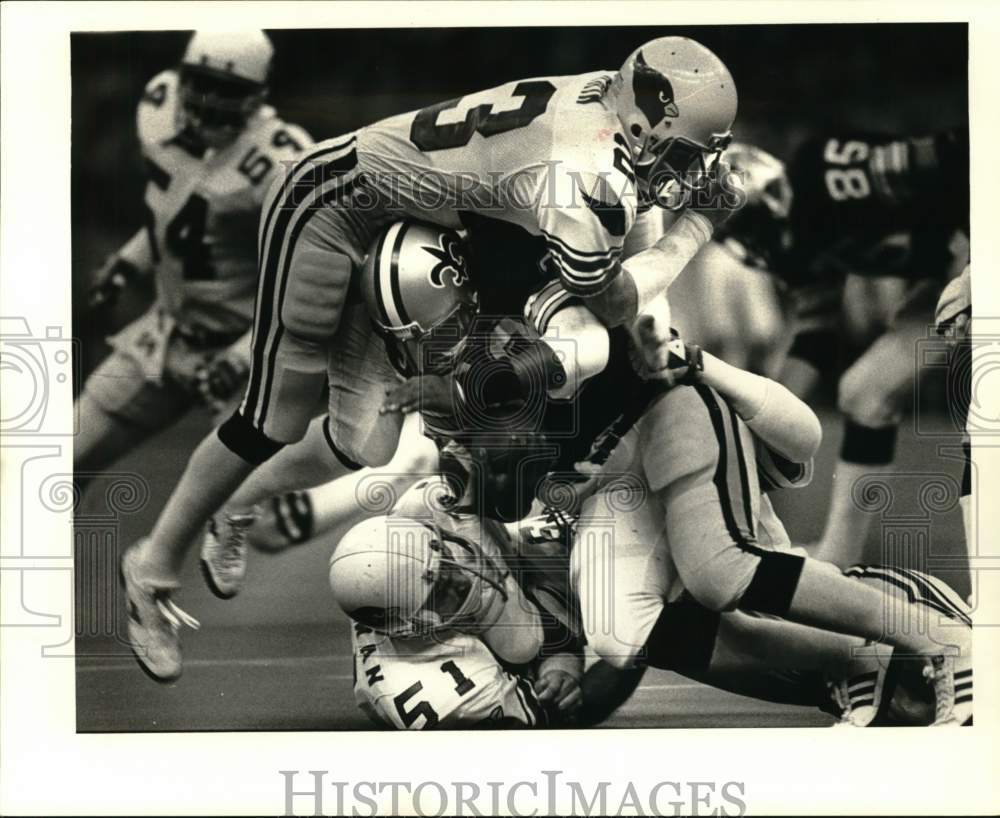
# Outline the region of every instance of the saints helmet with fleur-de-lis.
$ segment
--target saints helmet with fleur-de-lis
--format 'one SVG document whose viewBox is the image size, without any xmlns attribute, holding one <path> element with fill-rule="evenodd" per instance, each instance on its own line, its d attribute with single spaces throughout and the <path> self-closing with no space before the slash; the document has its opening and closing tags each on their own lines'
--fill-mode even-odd
<svg viewBox="0 0 1000 818">
<path fill-rule="evenodd" d="M 414 221 L 399 221 L 390 226 L 376 238 L 370 248 L 362 271 L 361 288 L 370 317 L 384 339 L 393 364 L 404 375 L 441 371 L 450 367 L 454 354 L 467 336 L 477 311 L 477 297 L 469 276 L 467 247 L 463 238 L 453 230 Z"/>
<path fill-rule="evenodd" d="M 615 80 L 615 108 L 632 154 L 640 196 L 652 200 L 668 182 L 675 181 L 685 188 L 691 188 L 729 142 L 737 108 L 736 86 L 727 67 L 714 53 L 696 41 L 683 37 L 662 37 L 644 44 L 628 57 Z"/>
</svg>

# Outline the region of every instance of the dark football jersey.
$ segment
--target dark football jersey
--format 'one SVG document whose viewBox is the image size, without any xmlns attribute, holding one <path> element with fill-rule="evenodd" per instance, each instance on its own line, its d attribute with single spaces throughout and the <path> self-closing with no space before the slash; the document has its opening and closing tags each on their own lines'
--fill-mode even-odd
<svg viewBox="0 0 1000 818">
<path fill-rule="evenodd" d="M 969 198 L 968 173 L 968 130 L 946 132 L 934 136 L 904 139 L 868 134 L 854 134 L 811 139 L 798 149 L 786 167 L 794 195 L 790 215 L 792 242 L 787 251 L 774 253 L 774 270 L 793 287 L 837 280 L 848 273 L 873 276 L 898 275 L 910 278 L 939 277 L 947 273 L 953 256 L 952 239 L 957 230 L 968 233 Z"/>
</svg>

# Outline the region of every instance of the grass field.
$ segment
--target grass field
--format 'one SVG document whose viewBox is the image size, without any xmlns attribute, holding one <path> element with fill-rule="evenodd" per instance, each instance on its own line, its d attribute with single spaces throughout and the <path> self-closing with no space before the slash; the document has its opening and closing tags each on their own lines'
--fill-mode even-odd
<svg viewBox="0 0 1000 818">
<path fill-rule="evenodd" d="M 326 548 L 308 546 L 279 555 L 252 554 L 247 589 L 232 601 L 219 601 L 207 591 L 194 560 L 186 572 L 178 603 L 202 622 L 202 630 L 184 632 L 185 673 L 177 683 L 158 686 L 141 672 L 125 646 L 109 635 L 77 636 L 77 722 L 79 731 L 286 730 L 367 729 L 370 725 L 353 703 L 348 626 L 328 595 Z M 649 672 L 633 698 L 605 725 L 609 727 L 691 727 L 816 726 L 830 723 L 826 716 L 807 708 L 773 705 L 711 689 L 666 672 Z M 868 562 L 882 561 L 882 543 L 899 543 L 902 531 L 925 532 L 932 560 L 964 554 L 959 507 L 921 516 L 920 491 L 936 474 L 958 479 L 961 469 L 959 461 L 938 456 L 937 445 L 956 440 L 914 435 L 912 423 L 900 436 L 892 505 L 874 526 L 865 549 Z M 140 475 L 150 486 L 150 498 L 140 510 L 121 517 L 113 534 L 120 549 L 148 531 L 182 469 L 188 453 L 207 428 L 205 417 L 194 415 L 132 453 L 115 468 Z M 840 435 L 839 424 L 830 413 L 822 413 L 826 434 L 812 487 L 778 497 L 776 505 L 795 541 L 815 539 L 821 529 Z M 102 512 L 103 497 L 97 480 L 80 508 L 80 519 Z M 98 578 L 121 620 L 121 597 L 109 570 Z M 946 573 L 929 567 L 964 595 L 969 584 L 964 572 Z M 940 417 L 931 420 L 930 430 L 946 431 L 947 421 Z M 78 631 L 88 633 L 87 611 L 80 611 Z M 88 556 L 78 544 L 78 566 L 87 564 Z"/>
</svg>

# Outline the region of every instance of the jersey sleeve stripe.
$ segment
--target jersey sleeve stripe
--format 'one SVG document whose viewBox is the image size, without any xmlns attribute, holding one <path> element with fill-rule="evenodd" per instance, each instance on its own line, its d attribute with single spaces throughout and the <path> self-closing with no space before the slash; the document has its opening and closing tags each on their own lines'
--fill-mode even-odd
<svg viewBox="0 0 1000 818">
<path fill-rule="evenodd" d="M 548 247 L 550 251 L 560 264 L 572 270 L 575 275 L 585 278 L 590 277 L 598 277 L 617 262 L 621 253 L 619 249 L 600 259 L 582 261 L 570 256 L 555 245 L 549 243 Z"/>
<path fill-rule="evenodd" d="M 358 162 L 351 138 L 341 145 L 340 154 L 317 167 L 319 174 L 300 175 L 293 182 L 294 174 L 276 191 L 261 231 L 260 275 L 252 338 L 251 371 L 246 393 L 239 412 L 261 431 L 265 421 L 274 364 L 283 329 L 281 325 L 281 309 L 296 240 L 308 221 L 322 207 L 345 193 L 354 180 L 349 175 Z M 312 155 L 332 156 L 332 148 Z"/>
<path fill-rule="evenodd" d="M 277 193 L 272 199 L 266 216 L 262 219 L 258 245 L 259 258 L 263 258 L 264 250 L 262 243 L 266 237 L 271 236 L 271 224 L 279 205 L 286 206 L 285 193 L 289 188 L 299 184 L 304 180 L 303 171 L 308 167 L 316 168 L 316 163 L 323 158 L 337 153 L 353 145 L 356 137 L 352 136 L 346 140 L 330 147 L 318 147 L 301 158 L 295 165 L 290 173 L 286 175 Z"/>
<path fill-rule="evenodd" d="M 738 489 L 747 484 L 747 476 L 744 464 L 740 464 L 737 471 L 733 469 L 731 463 L 733 458 L 728 439 L 725 416 L 719 400 L 709 387 L 698 385 L 694 388 L 707 409 L 716 438 L 718 448 L 717 463 L 713 478 L 724 523 L 734 543 L 743 550 L 758 554 L 764 552 L 754 544 L 752 529 L 745 519 L 743 527 L 738 523 L 737 502 L 733 497 L 732 484 L 736 483 Z M 745 502 L 749 494 L 749 490 L 742 495 Z"/>
<path fill-rule="evenodd" d="M 542 232 L 550 246 L 554 244 L 569 255 L 577 257 L 582 260 L 591 259 L 597 259 L 621 252 L 622 246 L 613 246 L 605 250 L 595 251 L 584 251 L 576 249 L 560 238 L 544 230 Z"/>
</svg>

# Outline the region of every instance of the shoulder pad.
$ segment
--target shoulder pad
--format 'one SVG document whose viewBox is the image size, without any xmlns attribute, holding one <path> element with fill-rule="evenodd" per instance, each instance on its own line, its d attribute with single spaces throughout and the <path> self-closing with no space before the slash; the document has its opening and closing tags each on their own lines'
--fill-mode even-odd
<svg viewBox="0 0 1000 818">
<path fill-rule="evenodd" d="M 136 119 L 138 136 L 141 144 L 147 145 L 161 142 L 175 135 L 177 129 L 175 114 L 178 101 L 177 89 L 179 78 L 176 70 L 168 69 L 155 76 L 146 86 L 137 108 Z"/>
</svg>

